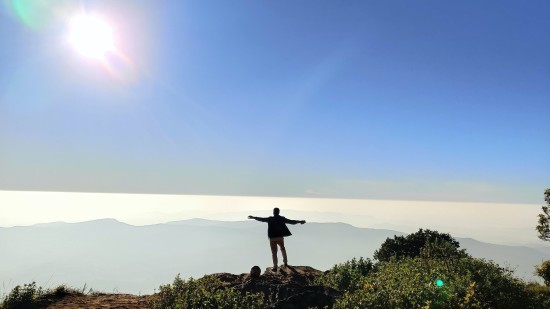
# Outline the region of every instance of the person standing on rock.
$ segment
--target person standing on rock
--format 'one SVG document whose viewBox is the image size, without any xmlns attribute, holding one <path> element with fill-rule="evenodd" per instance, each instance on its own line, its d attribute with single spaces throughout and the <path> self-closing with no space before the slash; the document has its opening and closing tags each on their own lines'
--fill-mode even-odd
<svg viewBox="0 0 550 309">
<path fill-rule="evenodd" d="M 281 247 L 282 258 L 283 256 L 284 267 L 288 266 L 288 263 L 286 251 L 284 243 L 284 237 L 291 236 L 292 234 L 285 224 L 304 224 L 307 222 L 304 220 L 291 220 L 279 215 L 280 211 L 279 208 L 273 208 L 273 216 L 265 218 L 261 217 L 248 216 L 249 219 L 253 219 L 259 221 L 268 223 L 268 236 L 270 240 L 270 245 L 272 254 L 273 264 L 274 265 L 272 269 L 274 271 L 278 271 L 277 246 Z"/>
</svg>

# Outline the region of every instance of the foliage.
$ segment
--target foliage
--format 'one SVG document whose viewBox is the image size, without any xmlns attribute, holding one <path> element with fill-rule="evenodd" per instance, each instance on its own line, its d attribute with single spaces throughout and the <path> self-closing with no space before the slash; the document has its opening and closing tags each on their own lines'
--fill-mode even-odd
<svg viewBox="0 0 550 309">
<path fill-rule="evenodd" d="M 150 302 L 152 309 L 174 309 L 195 308 L 199 309 L 216 308 L 233 309 L 240 308 L 249 308 L 251 309 L 264 307 L 263 297 L 261 294 L 243 293 L 229 287 L 225 287 L 221 281 L 213 276 L 206 276 L 197 280 L 191 278 L 186 282 L 178 275 L 171 284 L 161 286 L 158 293 Z"/>
<path fill-rule="evenodd" d="M 321 276 L 315 279 L 314 284 L 317 285 L 329 286 L 341 291 L 353 291 L 361 287 L 363 281 L 373 269 L 374 265 L 370 259 L 363 259 L 362 257 L 359 259 L 353 259 L 344 263 L 335 265 L 333 268 Z"/>
<path fill-rule="evenodd" d="M 420 256 L 430 258 L 443 257 L 441 258 L 462 257 L 466 255 L 464 250 L 459 250 L 459 242 L 457 241 L 448 234 L 441 233 L 427 229 L 425 230 L 421 229 L 417 232 L 404 236 L 396 236 L 392 239 L 388 238 L 374 254 L 374 258 L 381 262 L 387 262 L 393 257 L 398 259 L 408 257 L 412 258 Z"/>
<path fill-rule="evenodd" d="M 363 287 L 355 291 L 350 291 L 337 301 L 335 308 L 525 308 L 529 301 L 528 293 L 523 282 L 512 276 L 512 271 L 500 267 L 492 262 L 470 257 L 451 259 L 436 258 L 432 259 L 419 257 L 413 258 L 392 259 L 388 262 L 382 262 L 363 282 Z"/>
<path fill-rule="evenodd" d="M 2 309 L 31 309 L 40 308 L 39 299 L 44 295 L 45 291 L 41 287 L 37 287 L 35 281 L 30 284 L 25 284 L 22 286 L 18 285 L 10 291 L 10 292 L 4 299 L 0 307 Z"/>
<path fill-rule="evenodd" d="M 550 286 L 543 286 L 536 283 L 529 283 L 526 287 L 527 292 L 529 296 L 531 308 L 542 309 L 546 309 L 550 308 Z"/>
<path fill-rule="evenodd" d="M 549 308 L 550 292 L 543 290 L 537 285 L 528 285 L 513 276 L 513 271 L 507 268 L 503 268 L 493 262 L 474 258 L 459 249 L 459 243 L 448 234 L 423 229 L 406 237 L 401 236 L 386 240 L 374 256 L 380 261 L 374 265 L 369 260 L 351 261 L 336 266 L 316 281 L 316 283 L 332 286 L 345 294 L 335 303 L 335 308 Z M 357 270 L 356 264 L 368 265 L 363 272 Z"/>
<path fill-rule="evenodd" d="M 543 278 L 544 282 L 547 286 L 550 286 L 550 260 L 546 260 L 548 261 L 545 261 L 536 267 L 535 272 L 535 274 Z"/>
<path fill-rule="evenodd" d="M 546 205 L 542 207 L 543 213 L 538 215 L 538 225 L 536 226 L 537 234 L 538 238 L 545 241 L 550 241 L 550 188 L 544 191 Z"/>
<path fill-rule="evenodd" d="M 41 287 L 37 287 L 35 282 L 21 286 L 19 285 L 12 289 L 9 294 L 5 296 L 3 300 L 0 304 L 0 309 L 27 309 L 44 308 L 48 305 L 68 295 L 83 295 L 85 288 L 81 291 L 62 285 L 52 289 L 44 289 Z"/>
<path fill-rule="evenodd" d="M 513 271 L 486 260 L 474 258 L 459 249 L 459 243 L 448 234 L 442 234 L 435 231 L 421 230 L 405 237 L 401 236 L 386 240 L 375 253 L 376 263 L 367 258 L 353 259 L 335 266 L 314 280 L 314 284 L 336 289 L 343 294 L 335 302 L 334 308 L 431 308 L 447 309 L 516 308 L 539 309 L 550 308 L 550 261 L 545 261 L 536 268 L 536 273 L 543 278 L 547 286 L 531 283 L 527 284 L 513 276 Z M 148 298 L 151 309 L 218 308 L 234 309 L 239 308 L 266 308 L 263 293 L 251 293 L 232 288 L 229 283 L 224 283 L 214 276 L 206 276 L 200 279 L 183 280 L 178 275 L 171 284 L 161 285 L 158 293 Z M 0 302 L 0 309 L 31 309 L 42 308 L 70 294 L 83 294 L 85 287 L 82 292 L 62 286 L 47 291 L 39 287 L 34 283 L 17 286 Z M 550 207 L 550 189 L 545 191 L 547 203 Z"/>
</svg>

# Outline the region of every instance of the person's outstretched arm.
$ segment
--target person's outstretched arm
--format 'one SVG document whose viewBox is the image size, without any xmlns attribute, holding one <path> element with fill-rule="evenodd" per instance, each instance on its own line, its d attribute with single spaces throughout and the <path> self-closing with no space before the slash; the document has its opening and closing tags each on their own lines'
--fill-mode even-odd
<svg viewBox="0 0 550 309">
<path fill-rule="evenodd" d="M 269 218 L 257 217 L 249 215 L 248 218 L 248 219 L 252 219 L 263 222 L 267 222 Z"/>
<path fill-rule="evenodd" d="M 286 223 L 294 225 L 297 224 L 304 224 L 307 222 L 304 220 L 293 220 L 285 218 L 284 217 L 285 223 Z"/>
</svg>

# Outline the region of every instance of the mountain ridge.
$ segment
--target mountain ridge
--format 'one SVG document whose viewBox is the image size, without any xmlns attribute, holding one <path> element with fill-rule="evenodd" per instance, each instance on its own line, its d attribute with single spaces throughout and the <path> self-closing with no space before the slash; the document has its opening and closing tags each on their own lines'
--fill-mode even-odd
<svg viewBox="0 0 550 309">
<path fill-rule="evenodd" d="M 199 277 L 205 274 L 221 272 L 241 273 L 254 265 L 271 265 L 271 260 L 265 224 L 254 221 L 217 221 L 198 218 L 154 225 L 134 226 L 112 219 L 59 224 L 45 228 L 33 226 L 0 229 L 0 242 L 4 248 L 3 267 L 0 271 L 0 276 L 16 285 L 34 281 L 44 284 L 67 284 L 71 286 L 90 286 L 97 290 L 109 291 L 113 289 L 134 294 L 149 293 L 161 284 L 171 281 L 176 274 L 180 273 L 185 277 Z M 388 237 L 407 234 L 392 230 L 361 228 L 345 223 L 318 223 L 312 222 L 304 225 L 289 226 L 294 235 L 286 241 L 290 264 L 310 265 L 318 269 L 328 269 L 335 264 L 356 257 L 370 257 Z M 545 259 L 550 259 L 549 255 L 529 247 L 500 245 L 481 242 L 474 239 L 456 238 L 467 251 L 474 256 L 494 260 L 503 265 L 517 266 L 516 275 L 528 280 L 534 280 L 533 266 Z"/>
</svg>

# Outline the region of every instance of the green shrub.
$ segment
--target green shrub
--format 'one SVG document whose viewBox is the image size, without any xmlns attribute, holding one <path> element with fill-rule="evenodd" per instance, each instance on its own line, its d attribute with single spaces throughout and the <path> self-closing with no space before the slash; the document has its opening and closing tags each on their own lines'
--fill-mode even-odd
<svg viewBox="0 0 550 309">
<path fill-rule="evenodd" d="M 361 287 L 362 283 L 369 273 L 373 270 L 374 266 L 370 259 L 363 259 L 362 257 L 359 259 L 353 259 L 344 263 L 335 265 L 334 267 L 314 281 L 315 285 L 329 286 L 340 291 L 353 291 Z"/>
<path fill-rule="evenodd" d="M 1 309 L 35 309 L 41 308 L 39 302 L 40 298 L 44 295 L 44 291 L 41 287 L 37 287 L 35 281 L 30 284 L 25 284 L 22 286 L 18 285 L 9 292 L 4 299 L 0 306 Z"/>
<path fill-rule="evenodd" d="M 459 242 L 457 241 L 448 234 L 441 233 L 427 229 L 425 230 L 421 229 L 417 232 L 404 236 L 396 236 L 392 239 L 388 238 L 384 242 L 379 249 L 374 252 L 374 258 L 381 262 L 388 262 L 392 257 L 398 259 L 407 257 L 412 258 L 422 256 L 430 258 L 441 257 L 445 258 L 458 257 L 462 257 L 466 255 L 465 250 L 459 250 Z"/>
<path fill-rule="evenodd" d="M 30 309 L 45 308 L 49 305 L 68 295 L 83 295 L 84 288 L 82 292 L 78 290 L 62 285 L 52 289 L 44 289 L 41 287 L 37 287 L 35 282 L 21 286 L 19 285 L 12 289 L 4 298 L 2 302 L 0 302 L 0 309 Z"/>
<path fill-rule="evenodd" d="M 512 271 L 500 267 L 492 262 L 467 257 L 456 259 L 437 259 L 415 258 L 392 259 L 388 262 L 380 263 L 375 270 L 362 282 L 363 287 L 354 291 L 350 291 L 337 301 L 335 308 L 525 308 L 529 301 L 529 296 L 522 281 L 512 276 Z"/>
<path fill-rule="evenodd" d="M 535 274 L 543 278 L 544 282 L 547 286 L 550 286 L 550 260 L 546 260 L 548 261 L 544 261 L 542 264 L 537 266 L 535 270 Z"/>
<path fill-rule="evenodd" d="M 531 308 L 538 309 L 546 309 L 550 308 L 550 286 L 543 286 L 539 284 L 533 283 L 529 283 L 526 287 L 530 300 L 530 304 Z"/>
<path fill-rule="evenodd" d="M 178 309 L 195 308 L 199 309 L 216 308 L 230 309 L 243 308 L 264 308 L 263 295 L 260 294 L 244 293 L 229 287 L 225 287 L 221 281 L 214 276 L 206 276 L 197 280 L 191 278 L 186 282 L 178 275 L 171 284 L 161 286 L 159 292 L 154 296 L 150 302 L 152 309 Z"/>
</svg>

